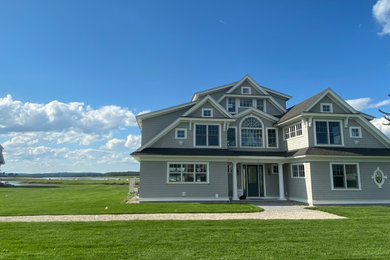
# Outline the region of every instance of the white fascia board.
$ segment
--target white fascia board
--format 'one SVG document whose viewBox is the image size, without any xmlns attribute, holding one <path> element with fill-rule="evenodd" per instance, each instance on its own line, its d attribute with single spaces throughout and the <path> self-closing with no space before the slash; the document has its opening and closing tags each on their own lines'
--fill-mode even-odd
<svg viewBox="0 0 390 260">
<path fill-rule="evenodd" d="M 246 80 L 248 80 L 253 86 L 253 87 L 257 88 L 257 89 L 259 92 L 264 94 L 267 95 L 268 93 L 258 84 L 247 74 L 230 89 L 227 91 L 227 95 L 228 94 L 232 92 L 241 85 Z"/>
<path fill-rule="evenodd" d="M 247 109 L 240 113 L 233 116 L 233 118 L 237 118 L 236 119 L 246 115 L 252 113 L 259 115 L 268 119 L 272 121 L 277 122 L 279 119 L 262 111 L 259 110 L 252 107 L 252 108 Z"/>
<path fill-rule="evenodd" d="M 345 108 L 352 113 L 360 113 L 351 106 L 336 93 L 331 89 L 329 87 L 320 97 L 307 108 L 304 112 L 308 112 L 309 111 L 319 102 L 327 95 L 329 94 L 331 99 L 333 98 L 341 105 Z"/>
<path fill-rule="evenodd" d="M 198 117 L 180 117 L 182 123 L 183 122 L 217 122 L 234 122 L 237 120 L 230 118 L 216 118 Z"/>
<path fill-rule="evenodd" d="M 276 123 L 275 126 L 283 126 L 288 125 L 292 122 L 299 120 L 301 117 L 302 119 L 302 114 L 300 114 L 281 123 Z M 280 120 L 279 118 L 278 120 Z"/>
<path fill-rule="evenodd" d="M 140 151 L 148 147 L 157 141 L 163 136 L 166 134 L 180 123 L 181 119 L 179 118 L 177 119 L 169 125 L 162 131 L 157 135 L 155 136 L 151 139 L 145 144 L 138 148 L 136 151 Z"/>
<path fill-rule="evenodd" d="M 142 123 L 142 120 L 151 118 L 165 114 L 176 111 L 177 110 L 190 106 L 197 104 L 199 102 L 188 102 L 190 103 L 185 103 L 180 105 L 174 106 L 159 110 L 148 113 L 137 115 L 136 118 L 137 121 L 141 128 Z"/>
<path fill-rule="evenodd" d="M 290 160 L 290 162 L 322 162 L 326 161 L 327 162 L 353 162 L 357 163 L 362 162 L 389 162 L 390 156 L 357 156 L 337 155 L 303 155 L 299 156 L 288 157 Z"/>
<path fill-rule="evenodd" d="M 268 92 L 272 93 L 279 96 L 286 98 L 288 100 L 292 98 L 292 96 L 282 93 L 266 87 L 259 85 Z"/>
<path fill-rule="evenodd" d="M 150 155 L 142 154 L 136 156 L 142 161 L 160 161 L 179 160 L 183 160 L 191 162 L 197 162 L 206 160 L 216 162 L 233 162 L 231 161 L 246 163 L 259 163 L 260 160 L 262 164 L 263 163 L 288 163 L 288 158 L 281 156 L 205 156 L 207 155 L 202 156 L 196 155 L 197 156 L 191 155 Z"/>
<path fill-rule="evenodd" d="M 232 119 L 232 115 L 230 114 L 220 105 L 210 96 L 208 95 L 194 106 L 183 114 L 182 116 L 186 116 L 190 114 L 203 106 L 206 102 L 210 102 L 216 109 L 227 117 Z"/>
<path fill-rule="evenodd" d="M 227 88 L 235 85 L 238 82 L 232 82 L 234 83 L 229 83 L 221 86 L 206 90 L 198 92 L 196 92 L 193 96 L 191 100 L 194 101 L 200 96 L 214 92 L 221 90 L 225 88 Z"/>
</svg>

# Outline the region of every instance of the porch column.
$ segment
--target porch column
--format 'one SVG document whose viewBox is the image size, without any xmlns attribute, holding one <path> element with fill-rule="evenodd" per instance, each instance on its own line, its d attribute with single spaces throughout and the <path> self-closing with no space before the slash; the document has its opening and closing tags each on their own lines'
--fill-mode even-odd
<svg viewBox="0 0 390 260">
<path fill-rule="evenodd" d="M 279 174 L 279 200 L 286 200 L 284 190 L 284 186 L 283 169 L 283 163 L 278 163 L 278 167 L 279 171 L 278 176 Z"/>
<path fill-rule="evenodd" d="M 233 169 L 232 173 L 233 177 L 232 175 L 233 183 L 233 198 L 231 199 L 235 200 L 239 200 L 238 196 L 237 195 L 237 163 L 235 162 L 233 162 Z"/>
</svg>

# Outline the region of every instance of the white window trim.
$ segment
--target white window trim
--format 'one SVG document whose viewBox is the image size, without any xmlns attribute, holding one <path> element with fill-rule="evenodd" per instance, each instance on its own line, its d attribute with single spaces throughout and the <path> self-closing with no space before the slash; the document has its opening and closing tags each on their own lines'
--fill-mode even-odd
<svg viewBox="0 0 390 260">
<path fill-rule="evenodd" d="M 235 139 L 236 143 L 235 141 L 236 145 L 234 146 L 228 146 L 227 144 L 227 148 L 237 147 L 238 145 L 238 137 L 237 139 L 238 136 L 237 131 L 237 127 L 235 126 L 230 126 L 232 127 L 228 127 L 228 130 L 230 128 L 234 128 L 235 130 Z M 226 130 L 226 134 L 227 136 L 227 132 Z"/>
<path fill-rule="evenodd" d="M 305 136 L 304 133 L 304 125 L 303 121 L 298 121 L 300 122 L 295 122 L 295 123 L 285 127 L 281 130 L 283 130 L 282 136 L 283 134 L 283 139 L 284 141 L 289 140 L 293 140 L 297 138 L 301 138 L 301 137 Z M 295 135 L 294 137 L 290 137 L 287 139 L 286 140 L 285 133 L 285 129 L 287 129 L 293 126 L 295 126 L 300 123 L 301 123 L 301 125 L 302 135 Z M 295 131 L 296 133 L 296 130 Z"/>
<path fill-rule="evenodd" d="M 332 191 L 361 191 L 361 187 L 360 170 L 359 163 L 351 162 L 332 162 L 329 164 L 330 170 L 331 188 Z M 346 174 L 345 170 L 345 166 L 346 164 L 351 165 L 356 165 L 357 167 L 357 168 L 358 188 L 334 188 L 333 177 L 333 168 L 332 170 L 334 164 L 338 165 L 342 164 L 344 168 L 344 174 Z M 346 182 L 345 185 L 346 187 Z M 345 181 L 345 178 L 344 179 Z"/>
<path fill-rule="evenodd" d="M 268 148 L 275 149 L 279 148 L 279 139 L 278 141 L 279 137 L 278 128 L 272 127 L 267 127 L 266 130 L 266 147 Z M 268 129 L 272 129 L 276 130 L 276 147 L 269 147 L 268 142 Z"/>
<path fill-rule="evenodd" d="M 167 162 L 167 180 L 166 178 L 167 184 L 174 184 L 183 185 L 194 184 L 198 185 L 205 184 L 209 184 L 209 171 L 210 173 L 209 166 L 209 162 Z M 171 164 L 194 164 L 194 169 L 196 164 L 206 164 L 207 166 L 207 173 L 206 171 L 207 182 L 170 182 L 169 179 L 169 165 Z M 194 181 L 195 179 L 195 174 L 196 172 L 194 171 Z"/>
<path fill-rule="evenodd" d="M 353 126 L 349 127 L 349 130 L 350 138 L 362 138 L 362 134 L 361 127 L 357 126 Z M 353 136 L 352 134 L 352 130 L 354 129 L 358 129 L 359 131 L 359 136 Z"/>
<path fill-rule="evenodd" d="M 260 110 L 258 109 L 257 106 L 257 102 L 260 100 L 264 101 L 263 102 L 264 110 L 265 111 L 259 110 L 263 112 L 266 113 L 267 109 L 266 109 L 267 107 L 266 102 L 267 104 L 266 99 L 258 99 L 254 99 L 253 105 L 256 109 Z"/>
<path fill-rule="evenodd" d="M 230 112 L 229 109 L 229 100 L 230 98 L 227 98 L 226 99 L 226 109 L 228 113 L 232 114 L 236 114 L 237 112 L 237 107 L 238 109 L 237 103 L 237 99 L 235 98 L 231 98 L 232 99 L 234 100 L 235 106 L 235 110 L 234 112 Z"/>
<path fill-rule="evenodd" d="M 243 148 L 254 148 L 252 149 L 260 148 L 264 148 L 265 146 L 265 140 L 264 125 L 263 121 L 260 118 L 250 114 L 250 115 L 243 117 L 239 123 L 239 146 Z M 260 121 L 260 122 L 262 125 L 262 146 L 255 147 L 253 146 L 243 146 L 242 143 L 242 139 L 241 132 L 242 128 L 241 126 L 243 121 L 247 118 L 250 118 L 248 117 L 253 117 Z"/>
<path fill-rule="evenodd" d="M 293 163 L 295 164 L 291 164 L 290 168 L 291 176 L 292 179 L 305 179 L 306 177 L 306 171 L 304 163 Z M 303 177 L 299 176 L 299 165 L 302 165 L 304 169 L 304 171 L 305 177 Z M 297 166 L 298 168 L 298 176 L 293 176 L 293 166 Z"/>
<path fill-rule="evenodd" d="M 193 147 L 198 148 L 209 148 L 207 147 L 214 148 L 221 148 L 221 126 L 220 124 L 216 124 L 200 123 L 195 123 L 193 127 Z M 219 146 L 210 146 L 207 144 L 208 145 L 196 145 L 196 126 L 198 125 L 207 125 L 205 126 L 213 125 L 218 126 L 219 138 Z M 208 143 L 208 128 L 207 126 L 206 137 L 206 142 Z"/>
<path fill-rule="evenodd" d="M 251 87 L 241 87 L 241 94 L 247 95 L 251 95 Z M 246 89 L 248 90 L 248 93 L 244 93 L 245 88 Z"/>
<path fill-rule="evenodd" d="M 320 111 L 324 113 L 333 113 L 333 104 L 331 103 L 320 103 Z M 330 111 L 324 111 L 323 108 L 324 104 L 325 105 L 330 107 Z"/>
<path fill-rule="evenodd" d="M 202 117 L 213 117 L 213 109 L 211 108 L 202 108 Z M 210 111 L 210 116 L 205 116 L 204 113 L 206 111 Z"/>
<path fill-rule="evenodd" d="M 314 130 L 314 136 L 315 146 L 326 146 L 333 147 L 335 146 L 340 147 L 344 146 L 344 134 L 342 120 L 331 120 L 321 119 L 312 120 L 314 121 L 313 132 Z M 319 144 L 317 143 L 316 126 L 316 122 L 319 122 L 317 121 L 322 122 L 326 121 L 328 125 L 329 122 L 339 122 L 340 124 L 341 142 L 341 144 Z M 329 130 L 328 132 L 328 141 L 329 139 Z"/>
<path fill-rule="evenodd" d="M 175 139 L 187 139 L 187 128 L 176 128 L 175 131 Z M 184 131 L 184 137 L 178 137 L 178 131 Z"/>
</svg>

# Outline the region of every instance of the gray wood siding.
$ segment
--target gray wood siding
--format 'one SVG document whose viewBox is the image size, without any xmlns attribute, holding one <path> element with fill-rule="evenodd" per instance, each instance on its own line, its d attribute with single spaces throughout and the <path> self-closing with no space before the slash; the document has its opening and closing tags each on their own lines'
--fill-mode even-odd
<svg viewBox="0 0 390 260">
<path fill-rule="evenodd" d="M 222 118 L 226 118 L 226 115 L 223 114 L 218 110 L 211 104 L 208 102 L 206 102 L 203 106 L 197 109 L 191 113 L 188 117 L 202 117 L 202 109 L 206 108 L 208 109 L 212 109 L 213 111 L 213 117 Z"/>
<path fill-rule="evenodd" d="M 220 198 L 228 197 L 228 184 L 227 163 L 221 162 L 209 162 L 209 184 L 200 184 L 196 183 L 192 184 L 167 184 L 167 165 L 168 161 L 141 161 L 140 170 L 140 199 L 151 199 L 155 198 L 160 199 L 169 198 L 186 199 L 191 200 L 191 198 L 197 198 L 214 199 L 217 193 Z M 168 162 L 178 162 L 174 158 Z M 182 192 L 186 192 L 186 196 L 182 196 Z"/>
<path fill-rule="evenodd" d="M 340 106 L 331 99 L 328 97 L 326 96 L 318 102 L 309 112 L 317 113 L 321 113 L 321 103 L 331 103 L 333 108 L 333 113 L 352 113 L 350 112 L 344 108 Z"/>
<path fill-rule="evenodd" d="M 265 164 L 265 173 L 264 171 L 265 176 L 266 192 L 266 196 L 274 197 L 278 197 L 279 195 L 279 179 L 278 174 L 272 174 L 271 164 Z"/>
<path fill-rule="evenodd" d="M 250 87 L 251 89 L 251 95 L 263 95 L 265 94 L 261 93 L 255 88 L 247 82 L 244 82 L 243 84 L 239 86 L 232 92 L 229 94 L 240 94 L 241 96 L 241 88 L 244 87 Z M 249 94 L 248 96 L 250 96 Z"/>
<path fill-rule="evenodd" d="M 220 128 L 221 138 L 221 147 L 203 147 L 206 148 L 222 148 L 226 149 L 227 141 L 227 131 L 224 131 L 222 124 L 211 122 L 205 122 L 203 123 L 199 122 L 193 123 L 191 131 L 189 128 L 189 122 L 185 123 L 182 123 L 170 131 L 149 147 L 156 148 L 194 148 L 194 134 L 195 124 L 218 124 Z M 187 128 L 187 139 L 175 139 L 175 128 Z M 201 149 L 203 148 L 198 148 Z"/>
<path fill-rule="evenodd" d="M 382 162 L 360 162 L 359 165 L 360 174 L 361 190 L 331 190 L 331 183 L 330 162 L 311 162 L 312 184 L 313 200 L 315 205 L 315 201 L 358 201 L 381 200 L 390 200 L 390 164 Z M 381 169 L 385 175 L 389 176 L 380 190 L 371 177 L 378 166 Z"/>
<path fill-rule="evenodd" d="M 291 164 L 285 164 L 284 167 L 284 173 L 285 189 L 287 185 L 287 187 L 286 192 L 287 190 L 287 197 L 293 199 L 298 199 L 301 201 L 305 201 L 309 198 L 307 198 L 307 193 L 306 182 L 305 178 L 292 178 L 291 175 Z M 306 170 L 305 173 L 306 175 Z"/>
<path fill-rule="evenodd" d="M 170 124 L 187 111 L 187 110 L 191 108 L 189 107 L 183 109 L 152 118 L 143 120 L 142 123 L 142 131 L 141 129 L 142 136 L 142 140 L 141 142 L 143 146 L 146 143 L 156 135 L 162 131 Z"/>
</svg>

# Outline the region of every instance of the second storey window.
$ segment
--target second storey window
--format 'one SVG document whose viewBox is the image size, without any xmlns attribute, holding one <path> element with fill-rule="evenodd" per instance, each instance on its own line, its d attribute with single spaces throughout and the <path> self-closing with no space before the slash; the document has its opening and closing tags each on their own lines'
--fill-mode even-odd
<svg viewBox="0 0 390 260">
<path fill-rule="evenodd" d="M 228 98 L 228 112 L 232 113 L 236 113 L 236 102 L 234 98 Z"/>
<path fill-rule="evenodd" d="M 253 117 L 247 117 L 241 124 L 241 146 L 248 147 L 262 147 L 263 145 L 263 134 L 262 123 L 257 119 Z"/>
<path fill-rule="evenodd" d="M 195 130 L 195 145 L 198 146 L 219 146 L 219 125 L 196 125 Z"/>
<path fill-rule="evenodd" d="M 271 148 L 276 148 L 277 146 L 277 130 L 274 128 L 268 128 L 267 131 L 267 146 Z"/>
<path fill-rule="evenodd" d="M 296 124 L 289 127 L 286 127 L 284 131 L 285 135 L 285 139 L 293 138 L 294 137 L 298 136 L 302 136 L 303 132 L 302 131 L 302 123 L 300 122 Z"/>
<path fill-rule="evenodd" d="M 252 107 L 253 102 L 252 99 L 240 99 L 240 107 Z"/>
<path fill-rule="evenodd" d="M 316 140 L 316 144 L 319 145 L 342 145 L 342 139 L 340 121 L 317 121 L 315 122 Z"/>
<path fill-rule="evenodd" d="M 264 108 L 264 100 L 263 99 L 259 99 L 258 101 L 257 99 L 257 109 L 258 109 L 264 112 L 265 111 Z"/>
<path fill-rule="evenodd" d="M 227 132 L 227 146 L 230 147 L 235 147 L 236 145 L 236 128 L 229 128 Z"/>
</svg>

